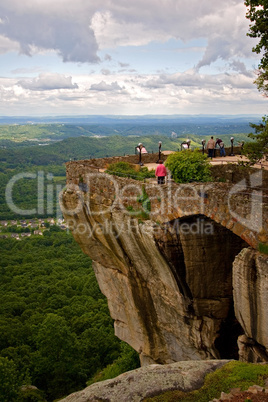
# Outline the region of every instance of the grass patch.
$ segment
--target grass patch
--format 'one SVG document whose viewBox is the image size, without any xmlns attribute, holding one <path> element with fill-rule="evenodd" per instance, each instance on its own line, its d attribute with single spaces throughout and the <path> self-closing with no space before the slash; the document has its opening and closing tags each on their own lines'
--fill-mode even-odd
<svg viewBox="0 0 268 402">
<path fill-rule="evenodd" d="M 142 193 L 141 195 L 137 197 L 137 202 L 141 203 L 144 211 L 145 211 L 146 214 L 149 214 L 151 211 L 151 205 L 150 200 L 148 194 L 147 195 L 144 185 L 142 188 Z"/>
<path fill-rule="evenodd" d="M 259 244 L 258 248 L 260 252 L 268 255 L 268 245 L 263 243 L 259 243 Z"/>
<path fill-rule="evenodd" d="M 145 399 L 144 402 L 173 402 L 177 401 L 184 402 L 207 402 L 220 397 L 221 392 L 224 392 L 228 393 L 232 388 L 241 388 L 241 392 L 247 390 L 250 386 L 255 384 L 261 386 L 265 386 L 265 379 L 268 378 L 268 365 L 263 365 L 233 361 L 226 364 L 226 365 L 212 373 L 209 373 L 206 377 L 203 387 L 198 390 L 187 393 L 180 391 L 170 391 L 155 397 Z"/>
<path fill-rule="evenodd" d="M 127 206 L 126 209 L 129 213 L 129 215 L 133 216 L 134 218 L 138 218 L 140 224 L 140 221 L 149 220 L 150 218 L 150 217 L 149 213 L 143 210 L 138 209 L 134 209 L 133 206 Z"/>
<path fill-rule="evenodd" d="M 144 185 L 142 188 L 142 194 L 137 197 L 137 202 L 141 204 L 142 205 L 142 209 L 134 209 L 134 207 L 130 205 L 131 206 L 126 206 L 126 210 L 133 216 L 137 218 L 139 218 L 139 222 L 141 221 L 150 219 L 151 205 L 150 200 L 148 194 L 147 195 Z"/>
<path fill-rule="evenodd" d="M 61 182 L 65 183 L 66 181 L 66 176 L 53 176 L 53 182 Z"/>
<path fill-rule="evenodd" d="M 139 167 L 139 170 L 136 170 L 136 166 L 127 162 L 118 162 L 110 164 L 105 172 L 109 174 L 117 176 L 122 177 L 132 178 L 133 179 L 142 181 L 147 178 L 154 178 L 155 176 L 155 171 L 153 170 L 149 171 L 147 167 Z"/>
</svg>

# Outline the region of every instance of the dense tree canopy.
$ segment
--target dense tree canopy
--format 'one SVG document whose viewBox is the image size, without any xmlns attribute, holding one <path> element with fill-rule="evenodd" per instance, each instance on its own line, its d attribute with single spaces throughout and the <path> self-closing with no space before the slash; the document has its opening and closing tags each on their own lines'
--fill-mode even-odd
<svg viewBox="0 0 268 402">
<path fill-rule="evenodd" d="M 0 400 L 4 402 L 17 402 L 23 400 L 20 391 L 22 385 L 33 385 L 43 392 L 46 400 L 51 401 L 86 386 L 87 381 L 106 366 L 115 363 L 115 369 L 110 366 L 108 376 L 138 367 L 137 354 L 127 344 L 122 349 L 122 343 L 114 334 L 113 323 L 109 313 L 106 300 L 100 291 L 91 266 L 91 260 L 80 249 L 70 234 L 63 232 L 48 232 L 46 236 L 33 237 L 19 241 L 11 239 L 0 239 L 0 251 L 1 255 L 0 268 L 1 281 L 0 290 Z M 36 390 L 34 399 L 26 399 L 33 401 L 41 400 Z"/>
</svg>

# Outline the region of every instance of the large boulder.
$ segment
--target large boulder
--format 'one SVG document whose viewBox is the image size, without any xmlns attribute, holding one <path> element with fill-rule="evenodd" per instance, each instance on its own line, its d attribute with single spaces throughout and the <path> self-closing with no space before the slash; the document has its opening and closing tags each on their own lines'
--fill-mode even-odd
<svg viewBox="0 0 268 402">
<path fill-rule="evenodd" d="M 212 360 L 208 361 L 192 361 L 180 362 L 164 365 L 152 365 L 127 372 L 113 379 L 108 380 L 96 383 L 88 387 L 81 391 L 76 392 L 61 400 L 61 402 L 93 402 L 97 401 L 114 402 L 136 402 L 141 401 L 145 398 L 156 396 L 168 391 L 177 390 L 188 392 L 198 389 L 203 385 L 206 374 L 216 370 L 228 362 L 228 360 Z"/>
</svg>

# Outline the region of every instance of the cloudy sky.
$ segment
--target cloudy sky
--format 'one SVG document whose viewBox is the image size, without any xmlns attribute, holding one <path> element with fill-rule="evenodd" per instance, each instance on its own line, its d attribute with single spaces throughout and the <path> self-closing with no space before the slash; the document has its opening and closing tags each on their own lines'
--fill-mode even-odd
<svg viewBox="0 0 268 402">
<path fill-rule="evenodd" d="M 0 7 L 0 115 L 64 115 L 107 114 L 132 115 L 155 114 L 267 114 L 268 100 L 259 93 L 253 83 L 260 57 L 251 52 L 255 40 L 246 36 L 249 25 L 243 0 L 97 0 L 1 0 Z"/>
</svg>

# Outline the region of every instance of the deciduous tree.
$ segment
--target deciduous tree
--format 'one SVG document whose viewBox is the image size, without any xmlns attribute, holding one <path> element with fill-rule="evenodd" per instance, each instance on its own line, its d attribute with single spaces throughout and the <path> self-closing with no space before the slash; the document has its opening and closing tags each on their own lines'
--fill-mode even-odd
<svg viewBox="0 0 268 402">
<path fill-rule="evenodd" d="M 263 159 L 268 159 L 268 116 L 262 118 L 262 123 L 258 125 L 254 124 L 251 124 L 251 127 L 255 129 L 255 133 L 249 133 L 249 137 L 255 140 L 254 142 L 250 142 L 246 143 L 244 147 L 243 152 L 247 157 L 249 161 L 248 164 L 253 165 Z"/>
<path fill-rule="evenodd" d="M 262 53 L 262 57 L 259 64 L 258 77 L 255 82 L 259 90 L 264 93 L 265 96 L 268 96 L 268 0 L 246 0 L 244 4 L 247 6 L 247 10 L 246 17 L 251 21 L 249 32 L 247 35 L 253 38 L 259 38 L 259 41 L 257 45 L 253 47 L 252 51 L 258 54 Z"/>
<path fill-rule="evenodd" d="M 248 6 L 246 16 L 251 22 L 249 32 L 247 35 L 253 38 L 259 38 L 259 43 L 251 50 L 259 55 L 262 51 L 262 57 L 259 64 L 258 78 L 255 80 L 258 90 L 268 97 L 268 0 L 246 0 L 244 5 Z M 268 150 L 268 117 L 266 116 L 262 118 L 262 123 L 258 125 L 252 123 L 251 126 L 256 131 L 248 136 L 256 141 L 247 143 L 246 142 L 243 152 L 243 154 L 247 156 L 249 160 L 249 165 L 253 165 L 264 158 L 267 160 Z"/>
<path fill-rule="evenodd" d="M 15 364 L 7 358 L 3 357 L 0 357 L 0 379 L 1 377 L 0 386 L 0 400 L 3 402 L 9 402 L 17 400 L 16 398 L 18 394 L 19 387 L 18 378 L 18 373 L 17 373 Z"/>
</svg>

